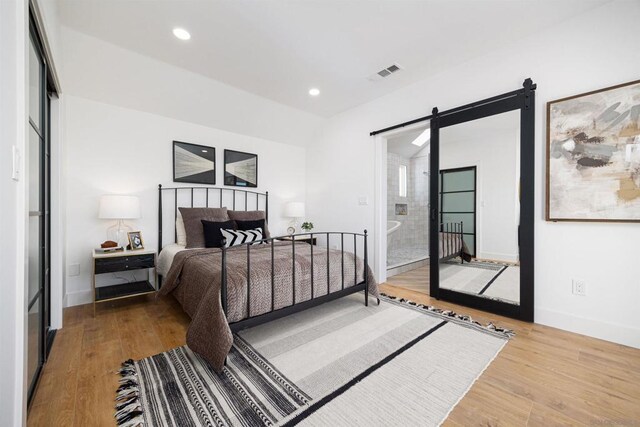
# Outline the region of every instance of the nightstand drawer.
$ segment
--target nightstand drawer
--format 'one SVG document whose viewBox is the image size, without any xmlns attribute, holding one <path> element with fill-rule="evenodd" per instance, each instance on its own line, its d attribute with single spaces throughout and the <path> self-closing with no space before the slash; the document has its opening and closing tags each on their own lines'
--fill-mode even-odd
<svg viewBox="0 0 640 427">
<path fill-rule="evenodd" d="M 98 274 L 122 271 L 151 268 L 155 267 L 155 258 L 153 254 L 145 254 L 143 255 L 130 255 L 118 257 L 104 258 L 99 258 L 95 259 L 95 273 Z"/>
</svg>

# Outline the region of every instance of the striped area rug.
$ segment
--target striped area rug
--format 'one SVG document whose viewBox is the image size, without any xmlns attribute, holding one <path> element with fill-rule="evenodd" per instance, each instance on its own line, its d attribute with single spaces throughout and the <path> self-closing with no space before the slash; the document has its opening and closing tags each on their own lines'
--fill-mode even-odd
<svg viewBox="0 0 640 427">
<path fill-rule="evenodd" d="M 447 261 L 440 264 L 440 287 L 499 300 L 510 303 L 519 304 L 519 292 L 520 285 L 519 276 L 519 266 L 507 263 L 472 260 L 471 262 L 462 264 L 455 261 Z"/>
<path fill-rule="evenodd" d="M 116 417 L 119 424 L 126 426 L 214 426 L 311 425 L 325 426 L 350 425 L 439 425 L 502 348 L 511 334 L 492 325 L 483 326 L 468 317 L 405 301 L 383 297 L 380 305 L 363 306 L 362 295 L 356 294 L 242 332 L 237 336 L 226 369 L 218 375 L 198 356 L 184 346 L 140 361 L 128 361 L 123 364 Z"/>
</svg>

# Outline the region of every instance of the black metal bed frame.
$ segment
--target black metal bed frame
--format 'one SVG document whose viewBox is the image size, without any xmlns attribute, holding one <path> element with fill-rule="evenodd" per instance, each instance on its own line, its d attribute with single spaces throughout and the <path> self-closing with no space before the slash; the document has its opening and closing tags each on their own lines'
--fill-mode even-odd
<svg viewBox="0 0 640 427">
<path fill-rule="evenodd" d="M 278 237 L 272 237 L 258 241 L 239 245 L 246 247 L 247 265 L 246 277 L 247 281 L 247 317 L 240 321 L 234 322 L 229 324 L 233 332 L 264 323 L 322 304 L 326 302 L 364 290 L 365 298 L 365 306 L 368 306 L 368 251 L 367 247 L 368 233 L 365 229 L 364 233 L 336 232 L 302 233 Z M 296 302 L 296 261 L 295 257 L 296 237 L 308 237 L 313 241 L 314 236 L 326 235 L 327 294 L 315 298 L 314 267 L 314 244 L 310 246 L 311 285 L 310 299 L 304 301 Z M 271 311 L 257 316 L 251 316 L 251 300 L 250 296 L 251 284 L 251 249 L 253 245 L 258 243 L 270 244 L 271 252 Z M 275 241 L 283 237 L 290 237 L 292 254 L 292 279 L 291 283 L 292 305 L 275 310 L 275 268 L 274 254 Z M 341 244 L 341 289 L 332 293 L 330 289 L 331 282 L 330 277 L 330 235 L 339 235 Z M 354 286 L 345 288 L 345 277 L 344 240 L 345 236 L 353 236 L 354 252 Z M 227 277 L 226 260 L 228 248 L 224 246 L 225 240 L 223 237 L 222 258 L 222 275 L 221 298 L 223 310 L 227 315 Z M 358 284 L 357 263 L 357 237 L 362 237 L 364 244 L 364 280 Z M 305 242 L 301 244 L 309 244 Z"/>
<path fill-rule="evenodd" d="M 234 332 L 274 320 L 360 291 L 364 291 L 365 297 L 365 306 L 368 306 L 368 233 L 365 229 L 363 233 L 343 232 L 313 232 L 265 238 L 260 241 L 237 245 L 246 247 L 247 265 L 247 317 L 240 321 L 229 323 L 230 328 Z M 327 294 L 315 298 L 314 267 L 314 244 L 311 245 L 311 298 L 307 300 L 296 302 L 295 286 L 296 282 L 296 263 L 295 259 L 296 237 L 307 237 L 313 242 L 314 236 L 326 236 Z M 263 193 L 240 189 L 216 187 L 176 187 L 164 188 L 159 184 L 158 189 L 158 254 L 163 248 L 163 191 L 174 192 L 174 223 L 177 216 L 178 204 L 178 193 L 186 191 L 189 196 L 189 207 L 194 207 L 194 194 L 199 191 L 205 191 L 205 206 L 199 207 L 223 207 L 223 192 L 232 193 L 232 207 L 236 210 L 236 194 L 244 194 L 244 210 L 248 211 L 248 200 L 249 194 L 256 196 L 256 210 L 259 206 L 260 196 L 264 197 L 265 205 L 265 217 L 268 222 L 268 192 Z M 270 244 L 271 250 L 271 311 L 260 315 L 251 316 L 251 299 L 250 295 L 251 285 L 251 248 L 253 244 Z M 275 241 L 286 238 L 291 240 L 292 260 L 292 305 L 275 310 Z M 340 235 L 342 282 L 341 290 L 330 292 L 330 237 Z M 354 285 L 349 287 L 345 288 L 344 255 L 345 236 L 353 236 L 354 262 Z M 225 247 L 226 239 L 223 238 L 223 245 L 221 249 L 221 300 L 224 313 L 227 315 L 228 296 L 227 279 L 227 251 L 230 249 Z M 363 282 L 358 283 L 357 264 L 357 245 L 359 236 L 363 240 L 364 262 Z M 217 195 L 218 206 L 210 206 L 210 193 Z M 177 231 L 174 226 L 174 243 L 177 239 Z M 305 241 L 297 244 L 307 244 Z"/>
<path fill-rule="evenodd" d="M 177 217 L 178 205 L 178 195 L 182 194 L 186 191 L 189 196 L 189 206 L 179 206 L 182 207 L 194 207 L 194 195 L 198 192 L 204 191 L 205 199 L 205 206 L 200 207 L 224 207 L 224 194 L 231 194 L 232 198 L 232 210 L 236 210 L 237 202 L 237 194 L 244 194 L 244 210 L 248 212 L 249 195 L 255 196 L 256 204 L 256 210 L 259 210 L 260 201 L 262 196 L 265 206 L 265 221 L 268 222 L 269 216 L 269 196 L 268 191 L 263 193 L 255 191 L 231 188 L 205 186 L 191 187 L 164 187 L 159 183 L 158 188 L 158 255 L 163 247 L 163 212 L 162 199 L 163 191 L 174 193 L 174 207 L 173 211 L 174 215 L 174 224 Z M 211 206 L 210 200 L 218 199 L 218 206 Z M 174 243 L 177 239 L 177 231 L 174 225 Z"/>
<path fill-rule="evenodd" d="M 454 238 L 452 243 L 451 238 L 441 239 L 442 254 L 449 254 L 439 258 L 439 261 L 445 261 L 459 256 L 463 265 L 464 261 L 463 226 L 462 220 L 461 222 L 441 223 L 439 229 L 440 229 L 439 233 L 441 234 L 458 236 L 460 238 Z"/>
</svg>

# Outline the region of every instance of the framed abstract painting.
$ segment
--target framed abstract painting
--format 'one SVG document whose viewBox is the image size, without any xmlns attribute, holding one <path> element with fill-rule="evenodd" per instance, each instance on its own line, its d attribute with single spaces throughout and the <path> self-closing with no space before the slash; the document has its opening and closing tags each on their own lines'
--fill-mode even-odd
<svg viewBox="0 0 640 427">
<path fill-rule="evenodd" d="M 254 154 L 224 149 L 224 184 L 228 186 L 249 187 L 257 187 L 258 177 L 258 156 Z"/>
<path fill-rule="evenodd" d="M 554 221 L 640 222 L 640 80 L 549 102 L 547 106 L 547 157 L 546 220 Z"/>
<path fill-rule="evenodd" d="M 216 181 L 215 176 L 215 148 L 207 146 L 199 145 L 176 141 L 173 141 L 173 178 L 174 182 L 178 182 L 215 185 Z"/>
</svg>

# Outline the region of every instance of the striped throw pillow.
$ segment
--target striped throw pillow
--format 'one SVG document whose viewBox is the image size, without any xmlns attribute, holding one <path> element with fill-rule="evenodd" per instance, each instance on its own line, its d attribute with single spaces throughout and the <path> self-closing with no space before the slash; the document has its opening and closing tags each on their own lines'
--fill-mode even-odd
<svg viewBox="0 0 640 427">
<path fill-rule="evenodd" d="M 263 238 L 262 230 L 258 228 L 251 230 L 241 230 L 225 229 L 221 229 L 222 235 L 226 239 L 226 243 L 225 247 L 229 247 L 253 242 L 260 242 Z"/>
</svg>

